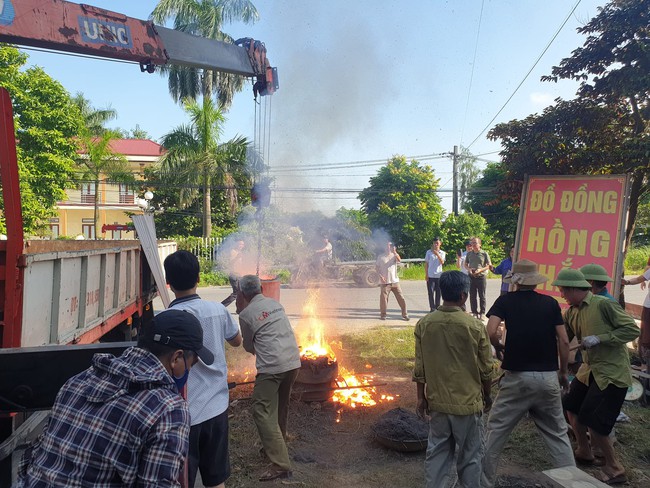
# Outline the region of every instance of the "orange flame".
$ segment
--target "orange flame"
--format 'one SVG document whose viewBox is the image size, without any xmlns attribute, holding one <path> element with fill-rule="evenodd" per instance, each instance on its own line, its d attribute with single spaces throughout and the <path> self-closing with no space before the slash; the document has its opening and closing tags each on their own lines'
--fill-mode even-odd
<svg viewBox="0 0 650 488">
<path fill-rule="evenodd" d="M 301 358 L 314 359 L 318 357 L 327 356 L 330 363 L 338 360 L 325 338 L 325 323 L 317 316 L 319 289 L 310 289 L 308 293 L 308 299 L 303 308 L 301 320 L 301 329 L 304 331 L 300 338 L 300 344 L 308 344 L 301 347 Z M 375 406 L 378 402 L 391 401 L 395 398 L 390 395 L 378 395 L 375 387 L 370 387 L 372 376 L 356 376 L 353 371 L 349 371 L 339 364 L 339 376 L 336 381 L 336 386 L 344 388 L 333 392 L 331 400 L 338 403 L 342 406 L 348 406 L 352 408 L 359 406 Z M 336 422 L 340 422 L 340 416 L 343 409 L 338 408 Z M 372 369 L 372 364 L 366 364 L 365 369 Z M 350 388 L 350 387 L 358 386 L 362 388 Z"/>
</svg>

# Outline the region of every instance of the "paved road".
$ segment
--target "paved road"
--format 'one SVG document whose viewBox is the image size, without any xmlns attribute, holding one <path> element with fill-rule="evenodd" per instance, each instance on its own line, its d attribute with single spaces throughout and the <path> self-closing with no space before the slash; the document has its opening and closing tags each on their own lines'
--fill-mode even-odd
<svg viewBox="0 0 650 488">
<path fill-rule="evenodd" d="M 400 281 L 411 319 L 409 323 L 402 321 L 400 310 L 394 297 L 390 295 L 387 321 L 379 321 L 379 288 L 360 288 L 350 285 L 327 286 L 311 291 L 304 289 L 294 289 L 282 286 L 280 299 L 295 328 L 299 326 L 303 308 L 308 299 L 308 293 L 315 293 L 318 297 L 318 316 L 327 323 L 327 335 L 331 337 L 341 334 L 362 330 L 378 326 L 395 327 L 413 326 L 417 320 L 427 314 L 429 309 L 426 287 L 423 281 Z M 208 300 L 222 301 L 230 292 L 231 287 L 206 287 L 198 289 L 201 297 Z M 631 303 L 642 304 L 646 293 L 640 290 L 639 286 L 626 287 L 626 300 Z M 490 279 L 487 286 L 487 309 L 499 295 L 500 280 Z M 155 310 L 162 310 L 162 304 L 157 298 L 154 304 Z M 234 303 L 228 308 L 234 314 Z"/>
</svg>

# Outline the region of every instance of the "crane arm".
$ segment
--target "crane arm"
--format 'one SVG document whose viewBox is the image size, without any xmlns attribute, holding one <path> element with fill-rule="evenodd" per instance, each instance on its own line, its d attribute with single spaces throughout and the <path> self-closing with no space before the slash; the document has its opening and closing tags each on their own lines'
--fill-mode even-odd
<svg viewBox="0 0 650 488">
<path fill-rule="evenodd" d="M 246 38 L 234 44 L 203 38 L 155 25 L 150 21 L 132 18 L 125 15 L 96 7 L 60 0 L 0 0 L 0 42 L 16 44 L 140 63 L 141 71 L 154 72 L 156 66 L 171 64 L 190 66 L 257 78 L 258 83 L 262 83 L 264 89 L 258 90 L 263 94 L 271 93 L 277 89 L 277 73 L 266 57 L 266 49 L 263 43 Z"/>
</svg>

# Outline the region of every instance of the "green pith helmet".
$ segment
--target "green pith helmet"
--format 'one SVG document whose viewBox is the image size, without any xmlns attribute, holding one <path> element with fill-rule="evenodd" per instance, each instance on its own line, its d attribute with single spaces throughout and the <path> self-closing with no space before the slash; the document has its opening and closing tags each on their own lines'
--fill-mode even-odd
<svg viewBox="0 0 650 488">
<path fill-rule="evenodd" d="M 613 282 L 612 278 L 608 276 L 606 270 L 601 266 L 597 264 L 591 263 L 593 264 L 587 264 L 580 268 L 580 271 L 583 275 L 586 280 L 591 280 L 605 282 Z"/>
<path fill-rule="evenodd" d="M 558 274 L 556 279 L 552 283 L 553 286 L 571 287 L 578 288 L 582 288 L 591 289 L 591 284 L 587 281 L 585 279 L 584 275 L 580 271 L 576 269 L 567 268 L 561 270 Z"/>
</svg>

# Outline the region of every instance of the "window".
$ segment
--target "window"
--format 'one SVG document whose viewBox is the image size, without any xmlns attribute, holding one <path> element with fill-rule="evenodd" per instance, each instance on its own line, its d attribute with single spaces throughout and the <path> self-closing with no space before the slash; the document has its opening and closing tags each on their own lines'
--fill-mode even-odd
<svg viewBox="0 0 650 488">
<path fill-rule="evenodd" d="M 95 239 L 95 228 L 94 224 L 82 224 L 82 233 L 86 239 Z"/>
<path fill-rule="evenodd" d="M 83 183 L 81 187 L 81 203 L 94 203 L 95 199 L 95 187 L 93 183 Z"/>
<path fill-rule="evenodd" d="M 129 190 L 126 184 L 119 184 L 119 204 L 134 204 L 134 192 L 131 190 Z"/>
</svg>

